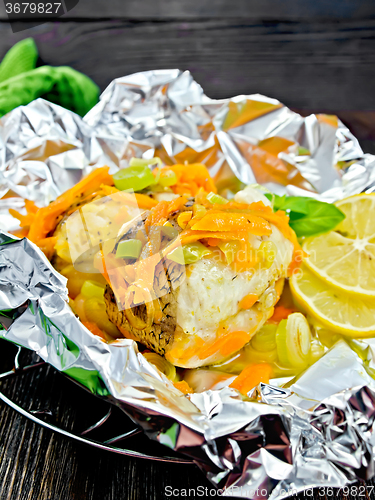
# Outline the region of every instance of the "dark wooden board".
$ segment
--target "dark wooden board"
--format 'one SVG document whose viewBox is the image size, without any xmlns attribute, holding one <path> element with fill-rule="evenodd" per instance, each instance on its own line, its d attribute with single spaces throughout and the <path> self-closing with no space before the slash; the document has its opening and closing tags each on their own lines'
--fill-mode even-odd
<svg viewBox="0 0 375 500">
<path fill-rule="evenodd" d="M 0 500 L 164 500 L 168 498 L 218 498 L 213 487 L 196 466 L 164 463 L 126 457 L 103 451 L 64 437 L 33 423 L 1 402 L 0 409 Z M 82 420 L 80 412 L 85 412 L 84 419 L 93 424 L 97 419 L 98 414 L 97 407 L 103 403 L 47 365 L 41 368 L 0 381 L 0 390 L 16 403 L 28 411 L 49 410 L 52 416 L 46 419 L 53 424 L 62 425 L 64 429 L 77 433 L 77 421 Z M 323 500 L 332 499 L 349 500 L 357 495 L 344 496 L 336 490 L 327 491 L 328 497 L 317 489 L 313 496 L 311 491 L 306 495 L 300 494 L 298 500 Z M 0 372 L 9 371 L 15 347 L 0 340 Z M 374 481 L 368 481 L 369 490 L 358 496 L 357 500 L 369 500 L 375 497 L 367 494 L 374 488 Z M 122 431 L 122 422 L 127 425 L 128 418 L 120 413 L 115 432 Z M 155 453 L 154 442 L 146 441 L 149 445 L 148 453 Z M 132 444 L 136 445 L 139 437 L 135 437 Z M 352 491 L 360 491 L 356 484 Z M 170 455 L 170 450 L 164 448 L 166 454 Z"/>
<path fill-rule="evenodd" d="M 30 36 L 35 37 L 43 63 L 53 65 L 68 65 L 89 75 L 103 90 L 113 78 L 139 71 L 162 68 L 189 69 L 210 97 L 218 98 L 259 92 L 276 98 L 305 114 L 312 112 L 338 113 L 360 139 L 365 150 L 375 153 L 375 94 L 373 90 L 375 74 L 375 2 L 367 0 L 190 0 L 80 0 L 78 5 L 60 19 L 31 28 L 26 21 L 17 26 L 24 30 L 13 33 L 5 15 L 4 4 L 0 1 L 0 59 L 16 41 Z M 166 498 L 165 487 L 184 488 L 211 487 L 202 473 L 195 467 L 156 463 L 123 457 L 93 449 L 50 432 L 30 422 L 0 403 L 0 500 L 159 500 Z M 26 389 L 16 384 L 13 391 L 22 402 L 35 401 L 46 389 L 42 377 L 32 377 Z M 74 421 L 74 411 L 61 409 L 62 417 L 68 426 Z M 67 386 L 58 382 L 59 375 L 54 375 L 57 390 L 64 392 Z M 315 492 L 315 500 L 328 497 Z M 347 498 L 338 493 L 334 498 Z M 198 498 L 214 498 L 208 494 Z"/>
<path fill-rule="evenodd" d="M 12 33 L 7 23 L 0 23 L 0 56 L 14 43 L 28 36 L 34 36 L 44 63 L 54 65 L 69 65 L 93 78 L 102 89 L 114 78 L 131 73 L 150 69 L 173 68 L 189 69 L 210 97 L 221 98 L 243 93 L 261 93 L 277 98 L 291 107 L 334 112 L 348 110 L 375 110 L 375 94 L 373 90 L 373 79 L 375 72 L 375 20 L 334 23 L 249 23 L 244 20 L 239 19 L 227 21 L 221 20 L 186 22 L 135 23 L 126 21 L 47 23 L 20 33 Z"/>
<path fill-rule="evenodd" d="M 241 94 L 261 93 L 279 99 L 287 105 L 303 112 L 321 112 L 336 113 L 343 117 L 349 126 L 353 126 L 367 152 L 375 152 L 375 126 L 372 113 L 375 109 L 375 93 L 372 88 L 375 75 L 375 19 L 334 22 L 250 22 L 245 19 L 194 20 L 130 22 L 124 20 L 51 22 L 13 34 L 8 23 L 0 21 L 0 57 L 17 41 L 30 36 L 36 40 L 43 63 L 53 65 L 68 65 L 90 76 L 103 90 L 114 78 L 140 71 L 152 69 L 178 68 L 190 71 L 211 98 L 221 98 Z M 28 23 L 21 23 L 25 29 Z"/>
<path fill-rule="evenodd" d="M 150 0 L 106 0 L 79 0 L 78 4 L 64 15 L 64 19 L 85 19 L 92 18 L 100 19 L 117 18 L 139 20 L 150 19 L 154 20 L 218 18 L 225 19 L 236 17 L 249 19 L 288 20 L 308 20 L 312 18 L 327 19 L 361 19 L 375 16 L 374 3 L 368 0 L 317 0 L 313 1 L 299 0 Z M 68 10 L 70 5 L 74 5 L 77 0 L 62 0 Z M 6 18 L 4 5 L 0 3 L 0 18 Z"/>
</svg>

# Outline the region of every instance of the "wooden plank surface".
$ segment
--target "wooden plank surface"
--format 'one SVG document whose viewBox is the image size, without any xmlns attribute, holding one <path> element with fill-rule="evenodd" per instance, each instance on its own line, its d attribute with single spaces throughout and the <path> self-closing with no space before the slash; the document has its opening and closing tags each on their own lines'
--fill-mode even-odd
<svg viewBox="0 0 375 500">
<path fill-rule="evenodd" d="M 373 2 L 366 0 L 232 0 L 128 0 L 80 0 L 76 6 L 77 0 L 62 0 L 68 11 L 70 4 L 75 6 L 64 15 L 64 19 L 121 19 L 144 20 L 199 19 L 205 18 L 209 19 L 220 18 L 225 20 L 229 18 L 264 19 L 276 21 L 289 20 L 332 19 L 362 19 L 375 16 Z M 0 19 L 6 19 L 5 8 L 2 2 L 0 8 Z"/>
<path fill-rule="evenodd" d="M 187 20 L 152 22 L 136 22 L 123 20 L 51 22 L 13 34 L 8 23 L 0 21 L 0 58 L 18 40 L 31 36 L 35 38 L 43 63 L 53 65 L 68 65 L 90 76 L 103 90 L 114 78 L 144 70 L 172 68 L 188 69 L 210 97 L 221 98 L 241 94 L 261 93 L 278 99 L 305 114 L 309 112 L 335 113 L 343 117 L 347 124 L 353 126 L 367 152 L 375 152 L 375 123 L 371 112 L 375 111 L 375 94 L 372 89 L 375 73 L 375 19 L 315 22 L 250 22 L 244 19 Z M 367 119 L 360 113 L 366 111 Z"/>
<path fill-rule="evenodd" d="M 68 65 L 89 75 L 103 90 L 114 78 L 139 71 L 162 68 L 189 69 L 210 97 L 218 98 L 259 92 L 276 98 L 305 114 L 315 112 L 337 113 L 353 130 L 360 139 L 366 151 L 375 152 L 375 94 L 372 89 L 375 75 L 375 3 L 367 0 L 214 0 L 146 0 L 80 0 L 79 4 L 59 20 L 31 28 L 27 22 L 18 24 L 24 31 L 13 33 L 5 15 L 4 4 L 0 1 L 0 59 L 17 40 L 32 36 L 36 40 L 43 63 L 53 65 Z M 30 422 L 1 403 L 0 428 L 0 498 L 5 500 L 157 500 L 166 498 L 165 487 L 184 488 L 211 487 L 198 468 L 131 459 L 92 449 L 52 433 Z M 16 384 L 12 392 L 26 404 L 31 395 L 34 402 L 47 390 L 43 377 L 33 376 L 25 389 Z M 70 426 L 75 420 L 74 412 L 60 407 L 61 418 Z M 52 385 L 62 393 L 70 389 L 59 380 L 59 375 L 52 375 Z M 314 499 L 327 498 L 316 492 Z M 213 498 L 209 494 L 199 498 Z"/>
<path fill-rule="evenodd" d="M 168 498 L 200 498 L 207 499 L 218 498 L 214 489 L 199 469 L 194 466 L 164 463 L 126 457 L 96 449 L 61 436 L 33 423 L 0 402 L 0 500 L 164 500 Z M 95 408 L 99 403 L 97 398 L 88 394 L 52 368 L 46 367 L 0 382 L 0 390 L 27 411 L 50 410 L 51 415 L 50 423 L 61 423 L 65 429 L 77 432 L 76 421 L 83 416 L 78 412 L 85 412 L 89 421 L 96 422 Z M 370 490 L 359 490 L 359 484 L 354 485 L 350 495 L 341 495 L 338 490 L 324 492 L 317 490 L 307 495 L 300 494 L 297 500 L 353 500 L 373 500 L 375 495 L 368 495 L 374 488 L 375 481 L 367 481 Z M 11 353 L 13 346 L 1 340 L 0 373 L 11 368 Z M 153 445 L 151 441 L 148 453 L 153 453 Z M 356 495 L 355 491 L 361 491 L 362 495 Z"/>
<path fill-rule="evenodd" d="M 0 23 L 0 57 L 17 41 L 28 36 L 35 37 L 43 63 L 54 65 L 69 65 L 93 78 L 103 90 L 115 77 L 149 69 L 172 68 L 189 69 L 210 97 L 221 98 L 243 93 L 261 93 L 274 97 L 295 108 L 333 112 L 347 110 L 375 110 L 375 94 L 373 90 L 373 80 L 375 72 L 375 20 L 351 21 L 340 23 L 250 23 L 240 19 L 227 21 L 213 21 L 145 23 L 135 23 L 124 21 L 49 23 L 13 35 L 7 23 Z"/>
<path fill-rule="evenodd" d="M 32 422 L 17 413 L 1 402 L 0 408 L 0 500 L 142 500 L 157 500 L 165 498 L 164 492 L 166 487 L 177 488 L 211 488 L 210 484 L 199 470 L 193 465 L 168 464 L 131 458 L 100 450 L 63 437 Z M 77 433 L 77 421 L 82 419 L 80 412 L 85 412 L 88 418 L 86 422 L 94 423 L 101 414 L 95 410 L 101 402 L 51 368 L 45 367 L 0 382 L 0 390 L 13 401 L 28 411 L 47 410 L 52 414 L 49 422 L 70 431 Z M 1 340 L 0 373 L 10 369 L 15 347 Z M 128 425 L 128 419 L 124 414 L 113 431 L 114 435 L 122 431 L 121 424 Z M 142 451 L 150 454 L 155 453 L 155 446 L 147 440 L 150 448 Z"/>
</svg>

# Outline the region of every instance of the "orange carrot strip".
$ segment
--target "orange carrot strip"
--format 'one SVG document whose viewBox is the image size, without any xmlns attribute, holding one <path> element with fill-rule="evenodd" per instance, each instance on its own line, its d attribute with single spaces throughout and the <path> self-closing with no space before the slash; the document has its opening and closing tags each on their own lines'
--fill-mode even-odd
<svg viewBox="0 0 375 500">
<path fill-rule="evenodd" d="M 183 229 L 185 229 L 188 223 L 191 220 L 192 216 L 192 211 L 183 211 L 185 212 L 181 212 L 177 217 L 177 224 Z"/>
<path fill-rule="evenodd" d="M 173 212 L 177 211 L 187 202 L 187 198 L 185 196 L 181 196 L 177 198 L 176 198 L 169 203 L 168 211 L 168 215 L 173 213 Z"/>
<path fill-rule="evenodd" d="M 39 210 L 39 206 L 38 208 L 33 201 L 25 199 L 25 206 L 27 214 L 26 216 L 22 214 L 16 210 L 11 208 L 9 209 L 9 213 L 14 217 L 20 221 L 20 227 L 23 228 L 29 228 L 35 218 L 35 213 Z"/>
<path fill-rule="evenodd" d="M 254 364 L 246 367 L 236 378 L 229 386 L 236 389 L 244 395 L 247 395 L 248 392 L 255 387 L 261 382 L 265 383 L 269 383 L 270 378 L 272 374 L 272 369 L 271 365 L 264 363 Z"/>
<path fill-rule="evenodd" d="M 287 319 L 290 314 L 297 311 L 297 309 L 284 307 L 283 305 L 277 305 L 275 308 L 274 313 L 270 319 L 267 322 L 279 324 L 281 320 L 286 319 Z"/>
<path fill-rule="evenodd" d="M 174 382 L 173 385 L 179 390 L 183 393 L 186 394 L 192 393 L 194 392 L 192 388 L 189 386 L 187 382 L 183 380 L 183 381 Z"/>
<path fill-rule="evenodd" d="M 250 335 L 248 332 L 240 331 L 234 331 L 236 332 L 231 332 L 225 340 L 223 344 L 220 348 L 220 352 L 223 356 L 227 356 L 240 350 L 250 339 Z"/>
<path fill-rule="evenodd" d="M 208 238 L 216 238 L 222 240 L 242 240 L 246 241 L 246 234 L 243 232 L 235 233 L 237 232 L 222 232 L 218 231 L 216 232 L 187 230 L 180 233 L 179 237 L 180 237 L 181 244 L 186 244 L 203 239 Z"/>
<path fill-rule="evenodd" d="M 249 309 L 257 302 L 258 298 L 259 298 L 257 294 L 250 293 L 244 297 L 243 298 L 239 303 L 239 307 L 242 309 Z"/>
<path fill-rule="evenodd" d="M 136 200 L 139 207 L 140 208 L 150 209 L 156 206 L 158 202 L 154 200 L 148 196 L 140 193 L 134 193 L 134 196 Z"/>
<path fill-rule="evenodd" d="M 193 196 L 198 192 L 199 188 L 203 188 L 207 193 L 212 191 L 216 193 L 216 187 L 207 169 L 204 165 L 196 163 L 198 164 L 183 165 L 179 164 L 167 167 L 174 171 L 177 177 L 177 183 L 171 187 L 173 191 L 179 194 L 183 194 L 189 191 Z"/>
<path fill-rule="evenodd" d="M 27 211 L 27 213 L 34 213 L 34 214 L 39 210 L 39 206 L 38 208 L 33 201 L 26 199 L 25 200 L 25 207 Z"/>
<path fill-rule="evenodd" d="M 10 233 L 11 234 L 20 238 L 27 237 L 28 235 L 28 228 L 21 228 L 13 231 L 9 231 Z"/>
<path fill-rule="evenodd" d="M 100 185 L 104 183 L 109 184 L 113 184 L 113 179 L 108 173 L 109 167 L 103 167 L 94 170 L 87 176 L 70 189 L 58 197 L 56 200 L 46 207 L 40 208 L 35 215 L 35 219 L 31 225 L 28 237 L 31 241 L 35 242 L 46 237 L 56 226 L 60 217 L 74 202 L 78 198 L 84 194 L 93 192 L 100 188 Z"/>
<path fill-rule="evenodd" d="M 97 336 L 98 336 L 104 340 L 107 340 L 107 336 L 106 335 L 95 323 L 87 321 L 82 321 L 83 325 L 92 333 Z"/>
<path fill-rule="evenodd" d="M 254 215 L 237 213 L 224 213 L 209 211 L 204 217 L 192 226 L 192 230 L 211 231 L 245 231 L 260 236 L 272 234 L 271 228 L 267 221 L 260 217 Z"/>
<path fill-rule="evenodd" d="M 289 217 L 281 210 L 274 212 L 270 206 L 266 206 L 262 201 L 250 204 L 242 204 L 231 201 L 223 205 L 215 205 L 215 211 L 221 211 L 223 212 L 237 210 L 243 213 L 244 212 L 263 218 L 277 227 L 285 237 L 291 241 L 294 247 L 293 260 L 288 270 L 288 275 L 290 276 L 293 270 L 300 266 L 302 258 L 300 257 L 305 255 L 298 242 L 296 234 L 289 225 Z"/>
<path fill-rule="evenodd" d="M 250 335 L 248 332 L 240 331 L 233 332 L 227 332 L 223 335 L 199 351 L 198 355 L 199 359 L 205 359 L 213 355 L 218 352 L 225 356 L 229 356 L 230 354 L 235 352 L 242 348 L 250 339 Z"/>
<path fill-rule="evenodd" d="M 161 201 L 153 208 L 144 223 L 145 227 L 150 227 L 156 225 L 160 225 L 164 223 L 167 219 L 168 215 L 168 211 L 169 203 L 166 201 Z"/>
<path fill-rule="evenodd" d="M 210 246 L 218 246 L 218 245 L 221 241 L 220 239 L 216 238 L 208 238 L 207 241 L 207 245 Z"/>
</svg>

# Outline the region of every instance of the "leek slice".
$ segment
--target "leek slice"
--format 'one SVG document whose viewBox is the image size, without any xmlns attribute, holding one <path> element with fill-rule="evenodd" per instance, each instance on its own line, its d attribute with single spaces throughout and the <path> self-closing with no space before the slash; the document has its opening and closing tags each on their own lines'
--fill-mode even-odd
<svg viewBox="0 0 375 500">
<path fill-rule="evenodd" d="M 169 187 L 176 184 L 177 182 L 177 177 L 174 171 L 170 169 L 163 169 L 160 173 L 160 175 L 159 184 L 164 187 Z"/>
<path fill-rule="evenodd" d="M 117 247 L 116 254 L 116 258 L 138 258 L 142 250 L 142 242 L 137 239 L 129 239 L 127 240 L 120 241 Z"/>
<path fill-rule="evenodd" d="M 195 243 L 178 246 L 167 255 L 168 259 L 182 265 L 186 265 L 191 264 L 200 260 L 205 256 L 211 254 L 211 251 L 200 242 L 195 242 Z"/>
<path fill-rule="evenodd" d="M 206 197 L 209 202 L 213 204 L 224 204 L 228 203 L 228 200 L 221 196 L 212 192 L 211 192 L 207 194 L 207 197 Z"/>
<path fill-rule="evenodd" d="M 162 162 L 160 158 L 157 157 L 150 159 L 137 158 L 133 157 L 130 161 L 129 164 L 130 167 L 146 167 L 150 165 L 157 165 L 160 167 L 162 166 Z"/>
<path fill-rule="evenodd" d="M 309 325 L 305 317 L 301 313 L 297 312 L 289 315 L 287 319 L 280 322 L 276 332 L 276 344 L 280 363 L 285 366 L 290 366 L 301 369 L 305 368 L 309 362 L 311 347 L 311 333 Z"/>
<path fill-rule="evenodd" d="M 265 324 L 255 335 L 251 340 L 251 344 L 254 349 L 261 352 L 267 352 L 276 349 L 276 337 L 275 339 L 276 334 L 277 326 L 273 324 Z"/>
<path fill-rule="evenodd" d="M 147 166 L 130 166 L 126 168 L 120 170 L 116 173 L 113 176 L 114 183 L 116 188 L 123 191 L 132 189 L 136 192 L 144 189 L 152 185 L 156 184 L 156 180 L 149 167 Z"/>
<path fill-rule="evenodd" d="M 175 381 L 177 380 L 176 369 L 174 365 L 173 365 L 164 358 L 158 354 L 153 352 L 147 352 L 142 354 L 147 360 L 148 362 L 152 364 L 168 377 L 170 380 Z"/>
<path fill-rule="evenodd" d="M 86 298 L 91 298 L 93 297 L 98 299 L 103 300 L 104 293 L 105 287 L 98 283 L 96 283 L 90 280 L 86 280 L 83 284 L 81 290 L 82 295 Z"/>
<path fill-rule="evenodd" d="M 224 241 L 218 244 L 219 249 L 224 253 L 226 260 L 229 265 L 234 261 L 236 254 L 240 251 L 242 247 L 240 242 L 235 240 L 233 241 Z"/>
</svg>

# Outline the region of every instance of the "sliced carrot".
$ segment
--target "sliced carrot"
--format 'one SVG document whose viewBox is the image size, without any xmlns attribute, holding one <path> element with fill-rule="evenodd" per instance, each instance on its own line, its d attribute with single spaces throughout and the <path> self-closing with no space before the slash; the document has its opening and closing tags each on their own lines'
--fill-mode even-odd
<svg viewBox="0 0 375 500">
<path fill-rule="evenodd" d="M 103 184 L 102 185 L 101 183 L 100 188 L 106 196 L 109 196 L 116 193 L 120 192 L 115 186 L 111 186 Z"/>
<path fill-rule="evenodd" d="M 207 245 L 210 246 L 214 246 L 212 247 L 218 246 L 221 241 L 220 239 L 216 238 L 208 238 L 206 241 Z"/>
<path fill-rule="evenodd" d="M 169 203 L 168 202 L 163 200 L 164 201 L 159 202 L 151 211 L 144 223 L 144 224 L 146 228 L 151 227 L 157 225 L 161 225 L 167 220 Z"/>
<path fill-rule="evenodd" d="M 172 214 L 172 213 L 177 211 L 187 202 L 187 198 L 184 196 L 179 196 L 181 197 L 176 198 L 169 203 L 168 210 L 168 215 Z"/>
<path fill-rule="evenodd" d="M 33 201 L 25 199 L 25 206 L 27 214 L 26 216 L 22 214 L 16 210 L 11 208 L 9 209 L 9 213 L 14 217 L 20 221 L 20 227 L 23 228 L 29 228 L 30 226 L 33 222 L 34 221 L 36 212 L 39 210 L 39 206 L 38 208 Z"/>
<path fill-rule="evenodd" d="M 193 214 L 192 211 L 184 211 L 179 214 L 177 218 L 177 224 L 183 229 L 185 229 L 188 223 L 191 219 Z"/>
<path fill-rule="evenodd" d="M 107 341 L 108 337 L 95 323 L 87 321 L 82 321 L 83 325 L 92 333 L 97 336 L 98 336 L 104 340 Z"/>
<path fill-rule="evenodd" d="M 184 394 L 194 393 L 193 389 L 189 386 L 187 382 L 183 380 L 183 381 L 174 382 L 173 385 Z"/>
<path fill-rule="evenodd" d="M 248 392 L 255 387 L 261 382 L 268 384 L 272 373 L 272 369 L 271 365 L 264 363 L 248 365 L 236 378 L 229 386 L 236 389 L 244 395 L 247 395 Z"/>
<path fill-rule="evenodd" d="M 271 228 L 267 221 L 260 217 L 254 215 L 237 213 L 223 213 L 211 211 L 208 211 L 204 217 L 192 226 L 191 230 L 210 231 L 244 231 L 249 232 L 252 234 L 262 236 L 271 234 Z"/>
<path fill-rule="evenodd" d="M 207 232 L 191 230 L 188 229 L 179 234 L 181 244 L 186 244 L 203 239 L 210 238 L 216 238 L 220 240 L 242 240 L 246 241 L 246 234 L 243 232 L 221 232 L 219 231 L 215 232 L 211 232 L 207 231 Z"/>
<path fill-rule="evenodd" d="M 248 332 L 240 331 L 230 332 L 230 337 L 226 338 L 223 344 L 220 348 L 220 352 L 223 356 L 227 356 L 240 350 L 250 339 L 250 335 Z"/>
<path fill-rule="evenodd" d="M 36 242 L 46 237 L 51 231 L 55 229 L 60 217 L 74 202 L 85 194 L 89 194 L 99 189 L 101 184 L 113 184 L 113 179 L 108 173 L 109 167 L 103 167 L 94 170 L 87 176 L 70 189 L 61 195 L 46 207 L 41 208 L 36 212 L 35 217 L 31 225 L 28 237 L 31 241 Z"/>
<path fill-rule="evenodd" d="M 293 272 L 301 266 L 304 257 L 307 257 L 307 255 L 302 248 L 295 248 L 293 255 L 293 259 L 288 268 L 288 277 L 292 276 Z"/>
<path fill-rule="evenodd" d="M 204 165 L 196 163 L 196 164 L 183 165 L 179 164 L 167 167 L 174 171 L 177 177 L 177 182 L 174 186 L 170 186 L 175 193 L 182 194 L 189 193 L 194 196 L 199 190 L 201 188 L 208 193 L 212 191 L 216 193 L 216 187 L 207 169 Z"/>
<path fill-rule="evenodd" d="M 293 270 L 299 266 L 301 262 L 301 255 L 306 256 L 299 244 L 296 234 L 289 225 L 289 217 L 281 210 L 274 212 L 270 206 L 266 206 L 262 201 L 249 204 L 242 204 L 231 201 L 223 205 L 215 205 L 215 211 L 230 212 L 237 211 L 241 213 L 248 213 L 262 218 L 275 225 L 286 238 L 290 240 L 294 247 L 293 259 L 288 271 L 288 275 L 290 276 Z"/>
<path fill-rule="evenodd" d="M 218 352 L 224 356 L 228 356 L 242 348 L 250 339 L 250 335 L 249 332 L 241 331 L 235 331 L 233 332 L 227 332 L 222 335 L 207 346 L 200 350 L 198 354 L 199 359 L 205 359 L 210 357 Z"/>
<path fill-rule="evenodd" d="M 257 302 L 258 298 L 259 298 L 257 294 L 250 293 L 244 297 L 243 298 L 239 303 L 239 307 L 242 309 L 249 309 Z"/>
<path fill-rule="evenodd" d="M 134 193 L 134 196 L 136 200 L 139 207 L 140 208 L 150 209 L 151 208 L 156 206 L 157 205 L 157 201 L 146 195 L 139 193 Z"/>
<path fill-rule="evenodd" d="M 286 319 L 287 319 L 290 314 L 297 311 L 297 309 L 293 308 L 288 308 L 282 305 L 277 305 L 272 316 L 267 322 L 279 324 L 281 320 Z"/>
</svg>

